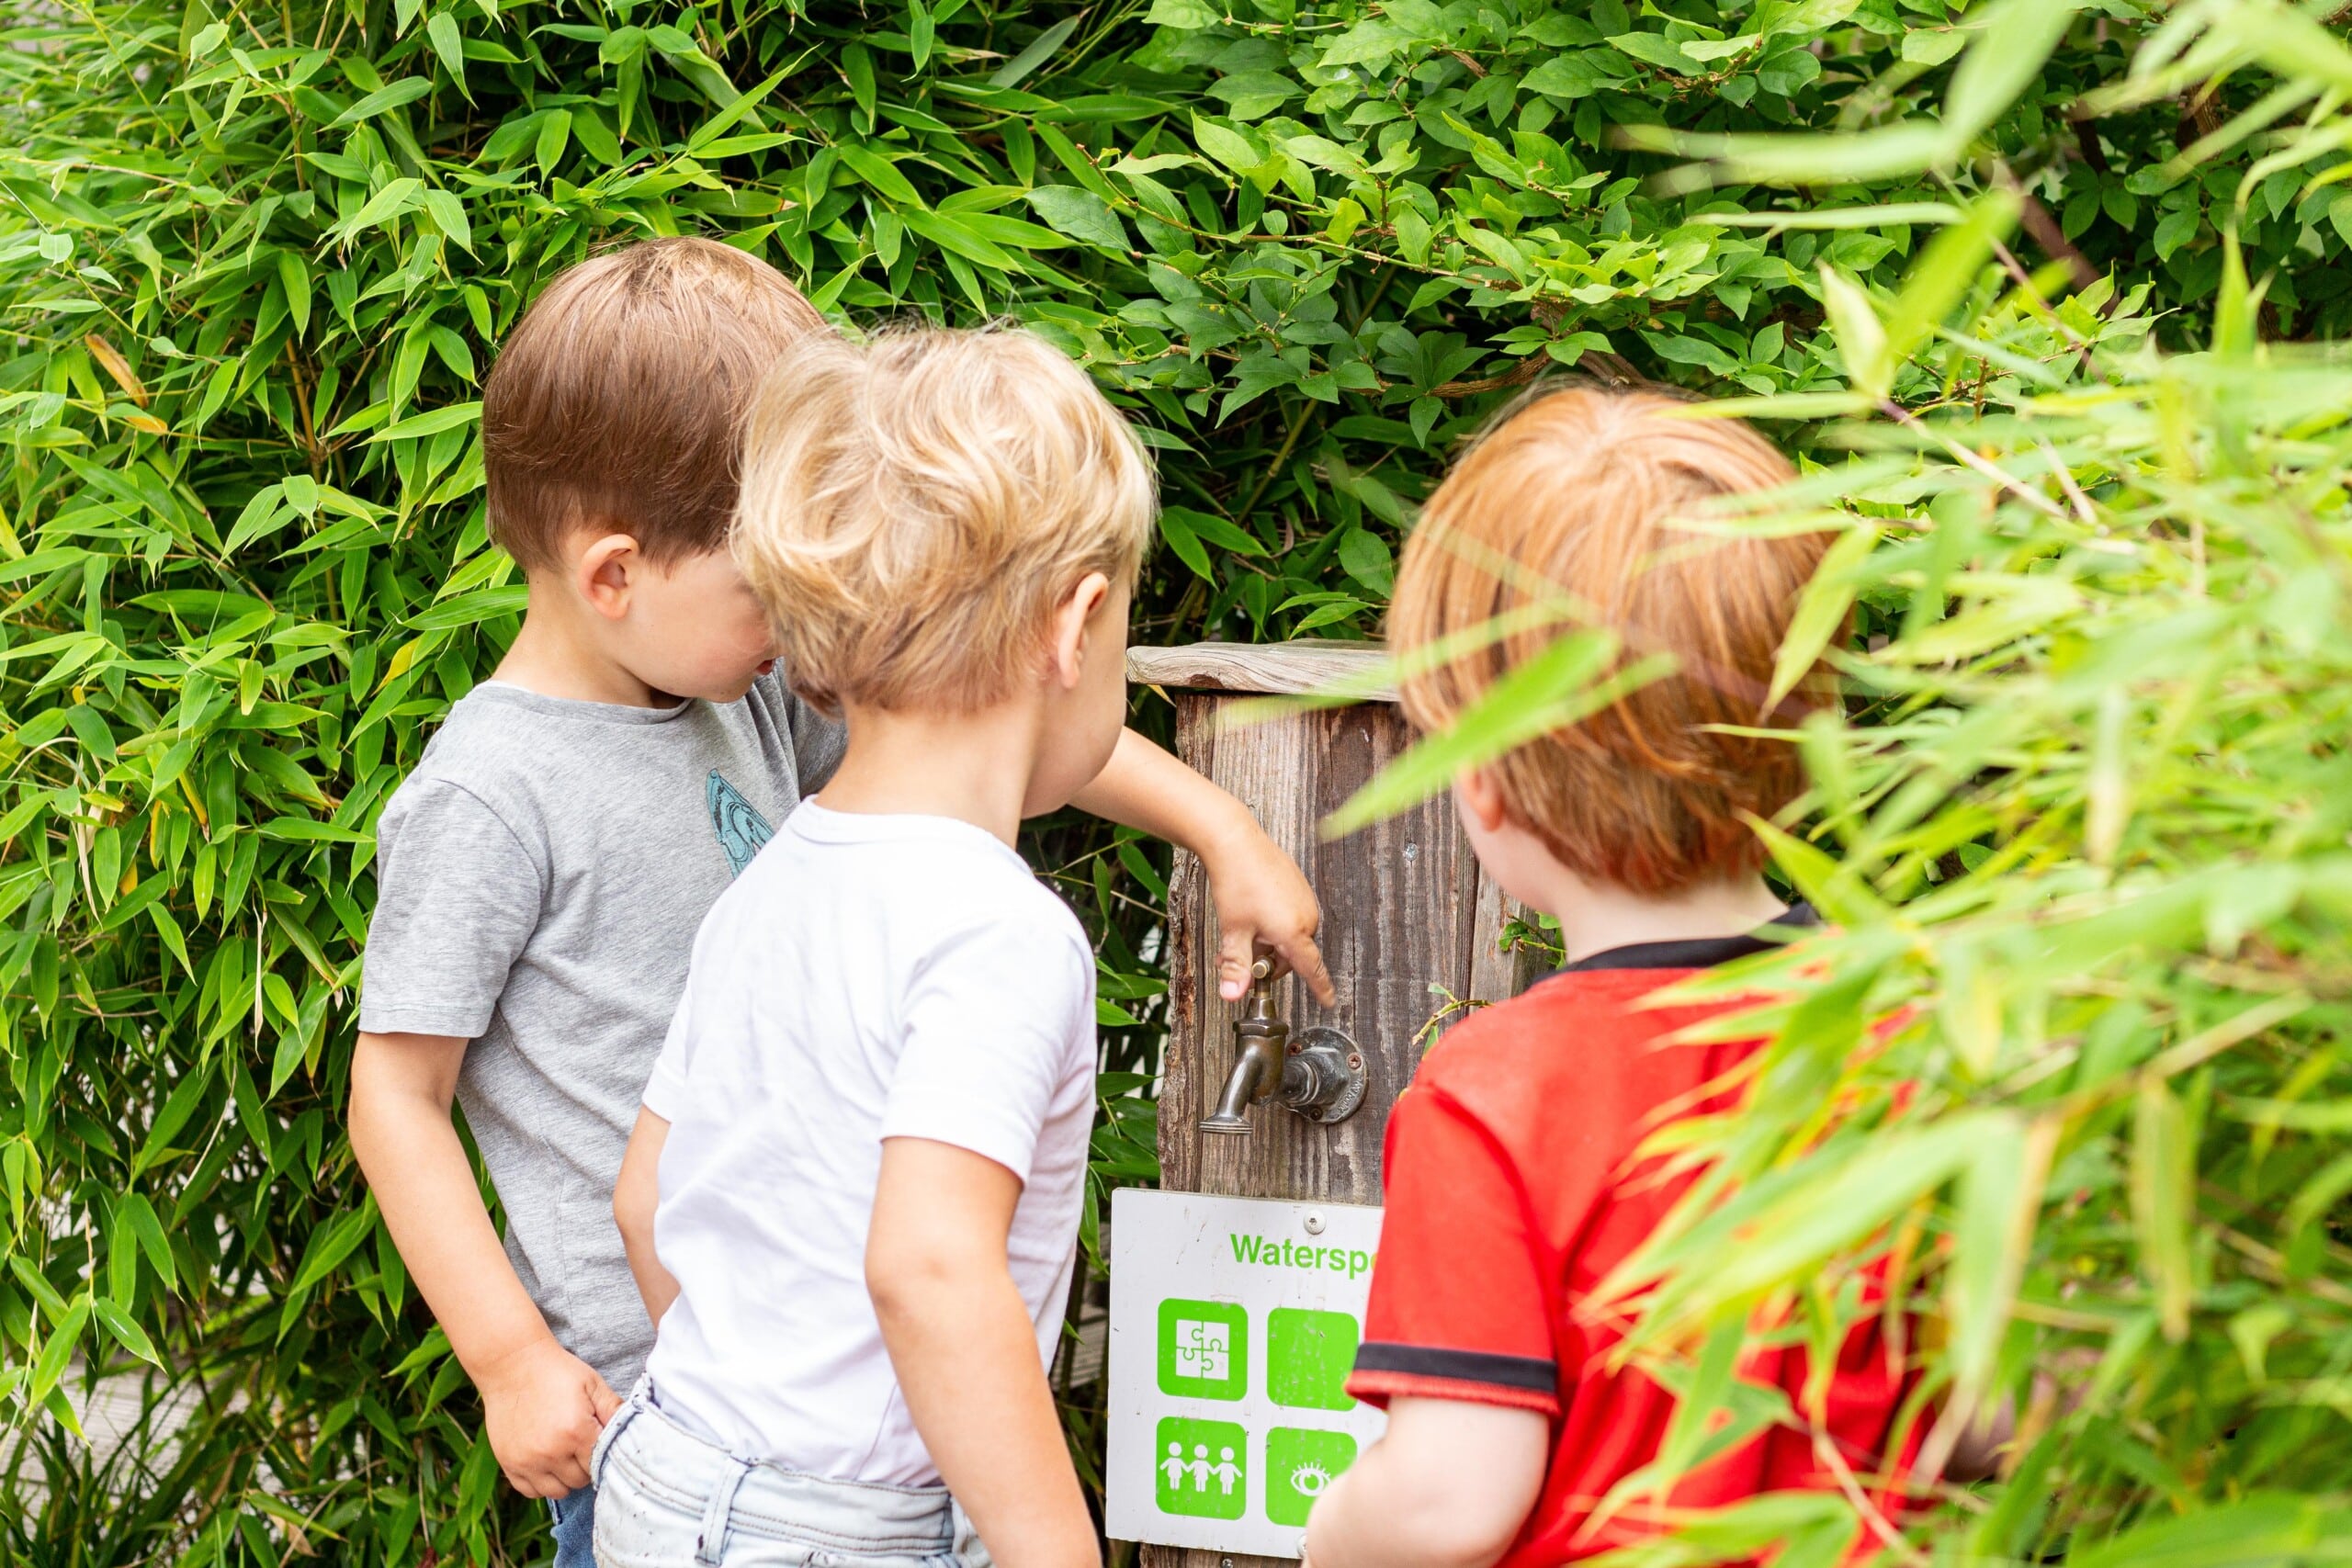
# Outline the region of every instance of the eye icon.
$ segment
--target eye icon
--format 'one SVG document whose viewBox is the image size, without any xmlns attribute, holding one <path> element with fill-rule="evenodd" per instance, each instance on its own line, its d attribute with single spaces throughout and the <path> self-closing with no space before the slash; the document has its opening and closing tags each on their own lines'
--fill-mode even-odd
<svg viewBox="0 0 2352 1568">
<path fill-rule="evenodd" d="M 1311 1498 L 1317 1496 L 1327 1488 L 1332 1479 L 1329 1473 L 1319 1465 L 1310 1462 L 1299 1466 L 1292 1472 L 1289 1477 L 1290 1485 L 1300 1495 Z"/>
</svg>

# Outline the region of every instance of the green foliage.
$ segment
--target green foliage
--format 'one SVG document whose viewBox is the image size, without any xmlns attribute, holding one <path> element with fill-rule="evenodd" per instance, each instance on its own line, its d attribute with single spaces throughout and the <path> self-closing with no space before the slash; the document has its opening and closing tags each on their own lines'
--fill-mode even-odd
<svg viewBox="0 0 2352 1568">
<path fill-rule="evenodd" d="M 1835 432 L 1857 455 L 1805 481 L 1765 526 L 1802 516 L 1860 543 L 1813 586 L 1812 604 L 1859 603 L 1888 634 L 1876 653 L 1842 658 L 1862 711 L 1804 734 L 1815 784 L 1772 840 L 1781 870 L 1843 928 L 1794 959 L 1762 959 L 1711 985 L 1781 990 L 1751 1107 L 1678 1143 L 1680 1157 L 1718 1161 L 1688 1206 L 1610 1286 L 1642 1309 L 1635 1348 L 1677 1379 L 1692 1337 L 1786 1313 L 1815 1344 L 1886 1308 L 1867 1292 L 1883 1269 L 1927 1318 L 1926 1447 L 1945 1453 L 1973 1413 L 2019 1413 L 2008 1478 L 1921 1531 L 1967 1562 L 2316 1562 L 2347 1526 L 2336 1499 L 2352 1450 L 2342 1404 L 2352 1320 L 2345 953 L 2352 919 L 2345 735 L 2352 574 L 2352 363 L 2279 348 L 2163 356 L 2148 348 L 2145 317 L 2080 297 L 2052 311 L 2016 288 L 1939 336 L 1957 380 L 1984 379 L 1980 398 L 1915 422 L 1852 422 Z M 1806 1538 L 1832 1552 L 1859 1528 L 1843 1504 L 1822 1506 Z M 1719 1384 L 1711 1393 L 1741 1420 L 1809 1418 Z M 2186 1540 L 2178 1515 L 2215 1510 L 2206 1535 Z M 1622 1553 L 1623 1564 L 1677 1562 L 1655 1551 Z"/>
<path fill-rule="evenodd" d="M 1660 1134 L 1655 1151 L 1702 1174 L 1670 1220 L 1599 1288 L 1593 1308 L 1630 1314 L 1629 1354 L 1690 1399 L 1660 1460 L 1610 1501 L 1634 1507 L 1736 1435 L 1790 1425 L 1834 1466 L 1826 1383 L 1791 1399 L 1737 1382 L 1726 1348 L 1767 1326 L 1828 1348 L 1860 1323 L 1906 1310 L 1924 1373 L 1905 1418 L 1930 1477 L 1980 1418 L 2014 1426 L 1993 1483 L 1926 1485 L 1917 1514 L 1890 1518 L 1852 1494 L 1758 1499 L 1600 1560 L 1623 1568 L 1728 1560 L 1782 1546 L 1782 1562 L 1836 1562 L 1858 1546 L 1904 1562 L 2289 1563 L 2335 1562 L 2351 1528 L 2344 1371 L 2352 1359 L 2352 1176 L 2344 956 L 2352 929 L 2346 694 L 2352 668 L 2352 364 L 2340 344 L 2261 344 L 2255 331 L 2263 293 L 2226 237 L 2209 347 L 2165 352 L 2143 285 L 2121 296 L 2107 279 L 2061 300 L 1997 250 L 2018 203 L 1999 181 L 1916 260 L 1891 298 L 1846 282 L 1827 300 L 1854 385 L 1837 397 L 1726 400 L 1717 412 L 1843 416 L 1814 433 L 1822 459 L 1793 488 L 1701 526 L 1839 534 L 1795 615 L 1782 669 L 1802 671 L 1850 606 L 1872 636 L 1833 654 L 1853 700 L 1799 733 L 1813 786 L 1766 835 L 1781 872 L 1836 923 L 1824 938 L 1683 985 L 1682 995 L 1772 998 L 1710 1029 L 1724 1039 L 1767 1032 L 1745 1107 Z M 2233 67 L 2315 112 L 2294 129 L 2255 136 L 2243 120 L 2208 138 L 2253 143 L 2239 191 L 2290 172 L 2298 199 L 2333 188 L 2347 124 L 2321 85 L 2352 81 L 2352 48 L 2284 7 L 2212 4 L 2179 9 L 2093 102 L 2123 107 Z M 1674 140 L 1680 149 L 1792 176 L 1876 160 L 1950 163 L 1958 148 L 1898 127 L 1852 139 Z M 1473 742 L 1581 700 L 1574 681 L 1496 699 L 1462 727 Z"/>
<path fill-rule="evenodd" d="M 0 1109 L 0 1391 L 24 1439 L 0 1438 L 0 1554 L 32 1562 L 512 1561 L 538 1540 L 498 1483 L 460 1373 L 424 1316 L 358 1184 L 338 1127 L 375 814 L 439 715 L 496 660 L 523 602 L 509 563 L 485 545 L 474 404 L 493 346 L 545 278 L 608 239 L 697 228 L 769 255 L 837 315 L 1015 316 L 1055 336 L 1134 411 L 1161 458 L 1169 510 L 1137 620 L 1150 638 L 1370 631 L 1387 595 L 1397 537 L 1451 446 L 1536 374 L 1566 367 L 1783 398 L 1868 390 L 1951 417 L 1980 405 L 2047 501 L 2051 459 L 2001 412 L 2053 397 L 2047 376 L 2105 376 L 2137 327 L 2184 344 L 2215 314 L 2230 341 L 2342 330 L 2348 188 L 2280 155 L 2279 113 L 2332 116 L 2306 21 L 2278 6 L 2226 6 L 2242 32 L 2180 52 L 2137 0 L 2076 14 L 1880 0 L 1332 4 L 1165 0 L 1099 10 L 911 0 L 888 7 L 288 0 L 273 11 L 190 0 L 75 0 L 11 9 L 0 58 L 0 299 L 13 339 L 0 378 L 9 464 L 0 499 L 0 1043 L 11 1090 Z M 2012 496 L 1940 556 L 1885 456 L 1884 545 L 1850 563 L 1867 633 L 1939 627 L 1946 584 L 2013 637 L 1952 656 L 2061 675 L 2077 648 L 2174 603 L 2169 563 L 2193 548 L 2203 601 L 2261 615 L 2256 493 L 2211 476 L 2324 469 L 2325 430 L 2226 413 L 2199 373 L 2167 369 L 2066 414 L 2133 434 L 2045 425 L 2118 538 L 2034 542 Z M 2177 699 L 2144 694 L 2094 733 L 2133 737 L 2126 779 L 2187 804 L 2132 795 L 2101 874 L 2170 877 L 2236 853 L 2267 865 L 2313 841 L 2328 801 L 2298 795 L 2301 835 L 2253 830 L 2274 785 L 2195 759 L 2230 755 L 2229 715 L 2262 730 L 2233 663 L 2148 739 L 2133 720 Z M 1107 970 L 1104 1182 L 1148 1172 L 1155 1052 L 1157 863 L 1136 844 L 1062 824 L 1035 847 L 1092 917 Z M 1905 877 L 1983 842 L 2007 866 L 2064 863 L 2071 732 L 2055 696 L 2022 709 L 2030 739 L 1948 759 L 1967 778 L 1991 757 L 2048 826 L 1917 807 L 1884 838 Z M 2043 310 L 1975 263 L 1920 245 L 1990 193 L 2085 277 L 2117 267 L 2136 304 L 2102 318 L 2098 290 Z M 58 1435 L 69 1386 L 153 1356 L 192 1416 L 183 1441 L 104 1467 Z M 2191 1327 L 2149 1388 L 2183 1390 L 2245 1258 L 2200 1219 L 2165 1264 L 2166 1324 Z M 2166 1154 L 2238 1125 L 2240 1083 L 2149 1100 L 2139 1213 L 2165 1235 L 2191 1203 Z M 1974 685 L 1894 663 L 1917 682 L 1883 699 L 1912 751 L 1860 754 L 1851 775 L 1876 779 L 1982 704 Z M 2112 1472 L 2169 1498 L 2224 1484 L 2167 1445 L 2148 1470 L 2139 1406 L 2107 1405 Z M 2307 668 L 2280 658 L 2273 750 L 2313 739 L 2331 634 L 2306 605 Z M 1768 185 L 1779 130 L 1842 136 L 1817 201 Z M 2262 1201 L 2313 1140 L 2290 1118 L 2264 1125 L 2264 1160 L 2205 1168 Z M 2304 1379 L 2306 1330 L 2255 1317 L 2230 1344 Z M 2151 936 L 2142 976 L 2228 989 L 2241 959 L 2181 960 Z M 2223 1008 L 2168 993 L 2148 1016 L 2186 1035 Z M 1884 969 L 1927 987 L 1939 959 L 1906 947 Z M 2241 934 L 2309 915 L 2236 904 Z M 2137 1253 L 2110 1236 L 2088 1252 L 2095 1277 Z M 2300 512 L 2324 538 L 2337 503 L 2314 489 Z M 2312 1099 L 2325 1073 L 2245 1101 Z M 2294 593 L 2332 593 L 2333 569 L 2294 574 Z M 2215 659 L 2268 644 L 2198 632 Z M 1882 310 L 1916 252 L 1915 292 Z M 2036 1115 L 1972 1089 L 1984 1114 Z"/>
</svg>

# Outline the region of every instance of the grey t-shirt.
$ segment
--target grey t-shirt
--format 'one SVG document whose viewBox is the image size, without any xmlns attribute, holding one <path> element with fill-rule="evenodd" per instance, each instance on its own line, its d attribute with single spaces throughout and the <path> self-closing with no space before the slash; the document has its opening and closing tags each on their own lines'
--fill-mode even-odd
<svg viewBox="0 0 2352 1568">
<path fill-rule="evenodd" d="M 558 1339 L 626 1394 L 653 1342 L 611 1209 L 626 1139 L 686 978 L 694 939 L 705 914 L 787 814 L 829 775 L 842 753 L 842 733 L 769 675 L 739 702 L 647 709 L 553 698 L 504 683 L 484 683 L 458 702 L 377 825 L 379 896 L 366 951 L 359 1027 L 370 1032 L 421 1032 L 469 1039 L 457 1095 L 506 1213 L 506 1253 Z"/>
</svg>

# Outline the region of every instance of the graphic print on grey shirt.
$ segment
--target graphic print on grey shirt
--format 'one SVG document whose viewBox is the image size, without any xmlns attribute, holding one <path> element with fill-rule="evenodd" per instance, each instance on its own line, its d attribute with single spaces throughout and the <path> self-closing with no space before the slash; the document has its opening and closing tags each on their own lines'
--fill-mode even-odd
<svg viewBox="0 0 2352 1568">
<path fill-rule="evenodd" d="M 647 709 L 552 698 L 501 682 L 481 685 L 457 704 L 378 821 L 378 899 L 366 951 L 358 1027 L 369 1032 L 420 1032 L 469 1039 L 457 1095 L 507 1215 L 506 1253 L 560 1341 L 626 1393 L 653 1341 L 611 1210 L 611 1195 L 642 1092 L 684 984 L 695 933 L 707 911 L 790 811 L 828 776 L 841 755 L 842 733 L 768 675 L 738 703 Z"/>
</svg>

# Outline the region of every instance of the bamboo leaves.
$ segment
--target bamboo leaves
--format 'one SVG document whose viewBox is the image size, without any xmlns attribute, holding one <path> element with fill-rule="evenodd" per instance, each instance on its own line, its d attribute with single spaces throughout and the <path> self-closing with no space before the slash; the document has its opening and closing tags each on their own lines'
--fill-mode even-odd
<svg viewBox="0 0 2352 1568">
<path fill-rule="evenodd" d="M 1778 707 L 1808 671 L 1812 670 L 1846 622 L 1861 582 L 1860 569 L 1878 542 L 1878 530 L 1862 525 L 1848 530 L 1830 547 L 1795 609 L 1776 660 L 1772 679 L 1764 705 L 1767 710 Z"/>
<path fill-rule="evenodd" d="M 2190 1233 L 2196 1164 L 2189 1114 L 2164 1078 L 2152 1075 L 2142 1079 L 2134 1109 L 2131 1172 L 2131 1209 L 2142 1261 L 2154 1289 L 2159 1319 L 2167 1337 L 2177 1341 L 2187 1337 L 2193 1281 Z"/>
<path fill-rule="evenodd" d="M 1982 1141 L 1962 1174 L 1955 1197 L 1954 1244 L 1946 1296 L 1951 1328 L 1950 1349 L 1955 1403 L 1971 1412 L 1982 1409 L 1996 1371 L 1997 1351 L 2007 1330 L 2019 1285 L 2025 1276 L 2048 1177 L 2064 1125 L 2057 1117 L 2044 1115 L 2027 1124 L 2009 1117 L 1987 1125 Z"/>
<path fill-rule="evenodd" d="M 1045 186 L 1028 191 L 1025 197 L 1045 221 L 1058 232 L 1102 249 L 1123 254 L 1130 248 L 1125 228 L 1102 197 L 1080 186 Z"/>
<path fill-rule="evenodd" d="M 1644 143 L 1708 160 L 1712 167 L 1702 178 L 1775 183 L 1880 182 L 1951 164 L 2034 82 L 2073 19 L 2075 5 L 2040 0 L 2003 0 L 1983 10 L 1946 95 L 1940 121 L 1907 120 L 1867 131 L 1826 137 L 1646 134 Z"/>
<path fill-rule="evenodd" d="M 0 1404 L 31 1426 L 83 1375 L 153 1354 L 251 1401 L 201 1414 L 168 1499 L 61 1521 L 25 1553 L 144 1562 L 161 1542 L 228 1562 L 327 1549 L 360 1568 L 522 1556 L 528 1512 L 502 1498 L 445 1345 L 418 1336 L 398 1262 L 356 1201 L 338 1120 L 376 812 L 447 706 L 496 661 L 525 591 L 485 542 L 478 396 L 499 340 L 550 275 L 601 244 L 679 229 L 717 233 L 775 262 L 837 318 L 1016 316 L 1065 346 L 1129 410 L 1159 458 L 1167 505 L 1137 610 L 1152 639 L 1375 634 L 1419 498 L 1492 411 L 1554 367 L 1753 396 L 1805 473 L 1778 525 L 1839 535 L 1770 681 L 1777 702 L 1816 651 L 1842 659 L 1856 723 L 1807 732 L 1815 795 L 1761 831 L 1784 878 L 1847 923 L 1834 983 L 1787 1007 L 1752 1118 L 1723 1130 L 1762 1250 L 1725 1229 L 1668 1259 L 1760 1258 L 1664 1307 L 1699 1332 L 1788 1306 L 1808 1334 L 1860 1305 L 1864 1263 L 1939 1320 L 1932 1375 L 1994 1403 L 2054 1346 L 2106 1357 L 2089 1415 L 2059 1414 L 1985 1523 L 2008 1556 L 2222 1551 L 2231 1531 L 2278 1551 L 2331 1516 L 2260 1496 L 2341 1483 L 2324 1391 L 2342 1361 L 2341 943 L 2346 817 L 2341 367 L 2279 345 L 2352 326 L 2334 34 L 2260 0 L 2168 7 L 1790 6 L 1227 6 L 1173 0 L 1114 14 L 931 2 L 728 11 L 420 1 L 239 13 L 103 0 L 9 17 L 0 143 L 0 423 L 12 460 L 0 508 L 0 1177 L 11 1264 L 0 1284 Z M 1054 828 L 1049 854 L 1102 942 L 1107 1049 L 1097 1187 L 1148 1169 L 1162 870 L 1136 845 Z M 1560 650 L 1396 787 L 1424 790 L 1652 674 L 1562 607 Z M 1793 1498 L 1690 1523 L 1703 1550 L 1842 1552 L 1853 1521 L 1841 1498 Z M 1747 1424 L 1777 1412 L 1651 1340 L 1661 1372 Z M 181 1496 L 267 1496 L 310 1527 L 255 1506 L 188 1523 Z M 1722 1439 L 1697 1414 L 1676 1428 L 1677 1463 Z M 1750 178 L 1841 186 L 1822 210 Z M 0 1486 L 0 1553 L 31 1529 Z M 1710 160 L 1664 171 L 1631 140 Z"/>
<path fill-rule="evenodd" d="M 1568 725 L 1673 669 L 1672 660 L 1657 655 L 1619 664 L 1620 645 L 1607 631 L 1568 631 L 1501 677 L 1443 733 L 1423 739 L 1327 818 L 1322 832 L 1334 839 L 1450 785 L 1458 774 L 1478 767 L 1544 734 Z"/>
<path fill-rule="evenodd" d="M 922 199 L 914 186 L 899 170 L 891 158 L 861 145 L 846 145 L 837 149 L 842 163 L 860 180 L 890 200 L 909 207 L 921 208 Z"/>
<path fill-rule="evenodd" d="M 334 130 L 357 124 L 424 98 L 432 92 L 432 83 L 427 78 L 412 76 L 402 78 L 367 94 L 340 113 L 329 123 L 328 129 Z"/>
</svg>

